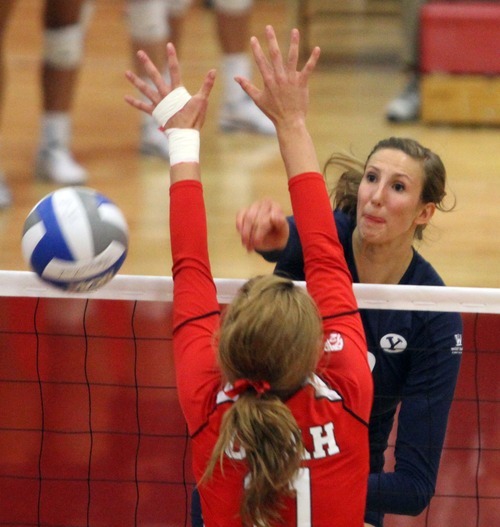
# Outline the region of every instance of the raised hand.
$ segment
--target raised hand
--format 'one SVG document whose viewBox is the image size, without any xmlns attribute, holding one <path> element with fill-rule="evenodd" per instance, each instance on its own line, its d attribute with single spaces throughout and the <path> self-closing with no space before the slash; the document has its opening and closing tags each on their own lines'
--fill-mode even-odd
<svg viewBox="0 0 500 527">
<path fill-rule="evenodd" d="M 309 78 L 317 63 L 321 50 L 316 46 L 301 71 L 297 69 L 299 56 L 299 33 L 296 28 L 291 31 L 289 51 L 286 61 L 282 56 L 273 27 L 267 25 L 265 31 L 266 35 L 269 59 L 264 53 L 257 37 L 251 37 L 251 45 L 254 58 L 262 77 L 264 87 L 259 89 L 247 79 L 237 77 L 236 81 L 262 111 L 272 120 L 276 127 L 281 154 L 284 162 L 288 178 L 306 172 L 319 172 L 320 168 L 312 140 L 306 125 L 306 117 L 309 101 Z"/>
<path fill-rule="evenodd" d="M 318 47 L 314 48 L 308 60 L 302 69 L 298 71 L 299 49 L 299 32 L 296 28 L 291 31 L 289 51 L 286 60 L 284 58 L 279 47 L 275 32 L 272 26 L 266 26 L 265 31 L 269 58 L 266 56 L 257 37 L 251 37 L 251 46 L 254 58 L 263 80 L 264 85 L 263 89 L 259 89 L 247 79 L 239 77 L 235 78 L 242 88 L 253 100 L 258 107 L 277 125 L 282 121 L 289 121 L 299 118 L 305 119 L 308 107 L 309 99 L 308 83 L 310 75 L 314 69 L 321 53 Z"/>
<path fill-rule="evenodd" d="M 183 88 L 180 66 L 174 45 L 169 43 L 166 48 L 169 72 L 171 80 L 170 84 L 166 82 L 157 68 L 144 51 L 138 51 L 137 55 L 153 85 L 147 83 L 130 70 L 125 73 L 126 78 L 147 98 L 149 102 L 129 95 L 125 96 L 125 101 L 132 106 L 150 115 L 166 97 L 179 88 Z M 184 128 L 200 130 L 204 122 L 208 105 L 208 101 L 215 79 L 215 70 L 209 70 L 198 92 L 193 97 L 185 96 L 183 106 L 164 122 L 157 123 L 165 129 L 172 128 Z"/>
</svg>

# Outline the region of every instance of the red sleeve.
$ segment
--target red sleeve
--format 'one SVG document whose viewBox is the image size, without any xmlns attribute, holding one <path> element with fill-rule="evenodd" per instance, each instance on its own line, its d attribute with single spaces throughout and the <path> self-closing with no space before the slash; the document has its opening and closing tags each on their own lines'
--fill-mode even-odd
<svg viewBox="0 0 500 527">
<path fill-rule="evenodd" d="M 352 287 L 352 278 L 345 261 L 343 249 L 339 241 L 328 194 L 323 177 L 318 173 L 305 173 L 290 179 L 289 186 L 293 211 L 303 250 L 307 289 L 317 304 L 323 318 L 325 335 L 325 350 L 318 366 L 318 373 L 335 388 L 339 388 L 347 403 L 362 419 L 368 421 L 372 400 L 372 379 L 367 360 L 367 346 L 364 331 Z"/>
<path fill-rule="evenodd" d="M 213 397 L 220 385 L 220 374 L 216 363 L 213 336 L 218 327 L 220 307 L 217 300 L 216 289 L 211 273 L 208 253 L 206 216 L 201 182 L 188 180 L 176 183 L 170 187 L 170 225 L 174 288 L 173 341 L 178 393 L 181 405 L 191 434 L 204 424 L 207 415 L 213 407 Z"/>
</svg>

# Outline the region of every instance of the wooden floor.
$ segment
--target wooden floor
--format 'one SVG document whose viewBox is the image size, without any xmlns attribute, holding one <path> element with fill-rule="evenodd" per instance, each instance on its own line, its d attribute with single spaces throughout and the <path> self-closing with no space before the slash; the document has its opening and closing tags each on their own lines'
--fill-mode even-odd
<svg viewBox="0 0 500 527">
<path fill-rule="evenodd" d="M 450 214 L 436 213 L 433 227 L 427 231 L 427 240 L 418 248 L 435 266 L 450 286 L 500 287 L 500 134 L 498 128 L 427 126 L 420 124 L 393 125 L 384 121 L 384 107 L 404 84 L 399 64 L 400 28 L 398 17 L 323 19 L 312 35 L 325 53 L 311 84 L 310 126 L 321 162 L 335 149 L 350 149 L 363 158 L 379 139 L 390 135 L 411 136 L 440 153 L 448 169 L 451 193 L 457 198 L 457 208 Z M 121 272 L 126 274 L 169 275 L 171 266 L 168 235 L 167 165 L 161 161 L 143 158 L 137 154 L 139 114 L 123 103 L 123 95 L 132 91 L 122 74 L 130 65 L 127 33 L 123 17 L 123 0 L 96 0 L 96 12 L 91 26 L 74 115 L 74 151 L 78 160 L 88 168 L 90 175 L 88 185 L 106 194 L 123 209 L 130 226 L 130 252 Z M 221 87 L 219 78 L 203 136 L 202 159 L 209 215 L 210 243 L 214 276 L 242 278 L 273 269 L 256 256 L 247 254 L 241 247 L 233 225 L 238 209 L 265 195 L 274 196 L 290 211 L 284 174 L 276 140 L 247 134 L 224 135 L 217 130 L 217 116 Z M 56 187 L 33 180 L 33 165 L 38 136 L 39 100 L 38 72 L 41 44 L 40 12 L 42 0 L 18 0 L 7 41 L 8 86 L 1 135 L 0 160 L 14 195 L 14 207 L 0 213 L 0 270 L 26 270 L 19 247 L 24 218 L 36 202 Z M 204 73 L 220 61 L 211 10 L 196 5 L 189 14 L 182 52 L 187 89 L 197 89 Z M 285 44 L 290 26 L 295 25 L 294 2 L 287 0 L 257 0 L 253 22 L 255 34 L 262 35 L 264 24 L 274 24 Z"/>
</svg>

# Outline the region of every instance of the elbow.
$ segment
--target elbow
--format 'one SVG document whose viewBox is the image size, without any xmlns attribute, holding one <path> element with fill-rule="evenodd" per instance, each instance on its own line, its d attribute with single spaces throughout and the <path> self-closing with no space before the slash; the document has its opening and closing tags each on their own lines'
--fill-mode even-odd
<svg viewBox="0 0 500 527">
<path fill-rule="evenodd" d="M 421 514 L 429 505 L 431 500 L 434 495 L 434 489 L 428 489 L 427 491 L 415 493 L 412 497 L 410 497 L 405 505 L 405 510 L 401 513 L 410 516 L 417 516 Z"/>
<path fill-rule="evenodd" d="M 367 504 L 367 510 L 390 514 L 410 516 L 418 516 L 428 507 L 435 492 L 435 486 L 430 481 L 424 482 L 413 477 L 404 476 L 400 473 L 394 472 L 392 473 L 386 473 L 370 476 L 370 481 Z"/>
</svg>

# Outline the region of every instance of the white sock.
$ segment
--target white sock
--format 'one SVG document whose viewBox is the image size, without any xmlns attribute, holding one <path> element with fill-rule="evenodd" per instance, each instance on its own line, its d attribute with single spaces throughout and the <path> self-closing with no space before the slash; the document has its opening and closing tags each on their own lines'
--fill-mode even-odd
<svg viewBox="0 0 500 527">
<path fill-rule="evenodd" d="M 233 54 L 224 54 L 222 63 L 224 87 L 224 102 L 231 104 L 237 103 L 245 97 L 245 94 L 239 85 L 234 79 L 235 76 L 241 76 L 251 80 L 252 76 L 252 67 L 249 55 L 246 53 L 237 53 Z"/>
<path fill-rule="evenodd" d="M 71 141 L 72 129 L 72 122 L 69 113 L 65 112 L 47 112 L 42 115 L 41 122 L 41 130 L 40 145 L 41 149 L 50 149 L 59 147 L 67 150 Z"/>
</svg>

